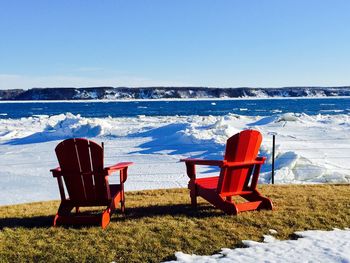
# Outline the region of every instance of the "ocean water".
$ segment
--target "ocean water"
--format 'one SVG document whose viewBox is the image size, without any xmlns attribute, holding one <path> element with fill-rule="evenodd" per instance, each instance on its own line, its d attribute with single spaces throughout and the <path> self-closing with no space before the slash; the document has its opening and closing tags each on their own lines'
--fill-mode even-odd
<svg viewBox="0 0 350 263">
<path fill-rule="evenodd" d="M 297 113 L 305 113 L 309 115 L 324 114 L 346 114 L 350 113 L 350 98 L 324 98 L 320 99 L 269 99 L 243 100 L 205 100 L 183 101 L 107 101 L 93 102 L 89 101 L 71 102 L 5 102 L 0 103 L 0 119 L 5 119 L 9 118 L 14 119 L 36 115 L 55 115 L 69 112 L 75 114 L 81 114 L 82 117 L 131 117 L 140 115 L 153 116 L 158 116 L 195 115 L 206 116 L 210 115 L 217 116 L 225 115 L 229 113 L 251 116 L 268 116 L 273 114 L 290 112 Z"/>
</svg>

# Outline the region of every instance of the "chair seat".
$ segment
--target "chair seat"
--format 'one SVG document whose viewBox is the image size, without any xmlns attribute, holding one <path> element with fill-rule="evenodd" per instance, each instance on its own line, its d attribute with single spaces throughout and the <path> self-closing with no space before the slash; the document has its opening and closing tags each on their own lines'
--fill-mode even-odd
<svg viewBox="0 0 350 263">
<path fill-rule="evenodd" d="M 214 177 L 209 177 L 197 179 L 195 180 L 195 184 L 201 188 L 207 190 L 216 190 L 217 188 L 219 177 L 220 176 L 216 176 Z M 241 190 L 243 191 L 226 192 L 225 194 L 221 194 L 221 196 L 227 196 L 242 195 L 246 195 L 251 194 L 255 191 L 251 190 Z"/>
<path fill-rule="evenodd" d="M 215 176 L 213 177 L 199 178 L 195 180 L 195 184 L 201 187 L 201 188 L 210 189 L 217 189 L 218 182 L 219 178 L 219 176 Z"/>
</svg>

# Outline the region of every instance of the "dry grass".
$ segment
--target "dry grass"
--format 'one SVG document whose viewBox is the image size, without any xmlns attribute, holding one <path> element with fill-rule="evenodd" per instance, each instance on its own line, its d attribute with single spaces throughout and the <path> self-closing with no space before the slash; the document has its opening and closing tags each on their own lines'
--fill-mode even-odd
<svg viewBox="0 0 350 263">
<path fill-rule="evenodd" d="M 281 239 L 294 238 L 293 233 L 301 230 L 342 228 L 350 226 L 350 185 L 326 185 L 272 186 L 261 186 L 261 192 L 272 199 L 276 209 L 272 211 L 246 212 L 236 216 L 228 216 L 215 209 L 199 198 L 199 209 L 193 210 L 189 205 L 189 198 L 188 191 L 184 189 L 132 192 L 126 194 L 127 215 L 124 217 L 118 214 L 114 215 L 106 231 L 97 226 L 77 228 L 61 227 L 55 228 L 51 227 L 52 217 L 56 212 L 59 202 L 47 202 L 0 207 L 0 262 L 71 262 L 157 262 L 174 258 L 174 252 L 179 251 L 200 254 L 212 254 L 219 251 L 223 247 L 237 247 L 242 246 L 241 240 L 247 239 L 261 241 L 263 234 L 268 234 L 270 229 L 276 229 L 278 233 L 277 237 Z"/>
</svg>

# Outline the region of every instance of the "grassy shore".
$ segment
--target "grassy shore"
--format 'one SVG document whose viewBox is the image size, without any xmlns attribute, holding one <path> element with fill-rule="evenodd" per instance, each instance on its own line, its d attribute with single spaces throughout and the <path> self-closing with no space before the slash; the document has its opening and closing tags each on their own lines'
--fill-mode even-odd
<svg viewBox="0 0 350 263">
<path fill-rule="evenodd" d="M 76 228 L 64 227 L 51 227 L 53 217 L 59 204 L 58 201 L 35 203 L 0 207 L 0 262 L 7 262 L 124 262 L 156 262 L 174 259 L 174 252 L 179 251 L 198 254 L 214 254 L 224 247 L 242 247 L 242 240 L 252 240 L 261 241 L 264 234 L 268 234 L 270 228 L 278 231 L 277 238 L 282 239 L 296 238 L 293 233 L 301 230 L 342 228 L 350 226 L 350 185 L 302 185 L 280 186 L 265 185 L 260 187 L 261 192 L 273 200 L 275 207 L 274 211 L 247 212 L 234 216 L 227 216 L 199 198 L 199 206 L 197 210 L 191 208 L 187 189 L 179 189 L 133 192 L 126 193 L 127 215 L 123 216 L 117 213 L 113 216 L 110 224 L 105 231 L 97 226 Z"/>
</svg>

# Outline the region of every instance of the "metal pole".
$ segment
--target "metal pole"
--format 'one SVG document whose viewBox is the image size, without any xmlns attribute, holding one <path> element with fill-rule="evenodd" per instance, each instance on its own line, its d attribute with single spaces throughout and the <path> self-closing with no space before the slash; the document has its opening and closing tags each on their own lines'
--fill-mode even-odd
<svg viewBox="0 0 350 263">
<path fill-rule="evenodd" d="M 272 166 L 271 179 L 271 183 L 274 184 L 274 180 L 275 166 L 275 134 L 271 135 L 273 136 L 272 145 Z"/>
</svg>

